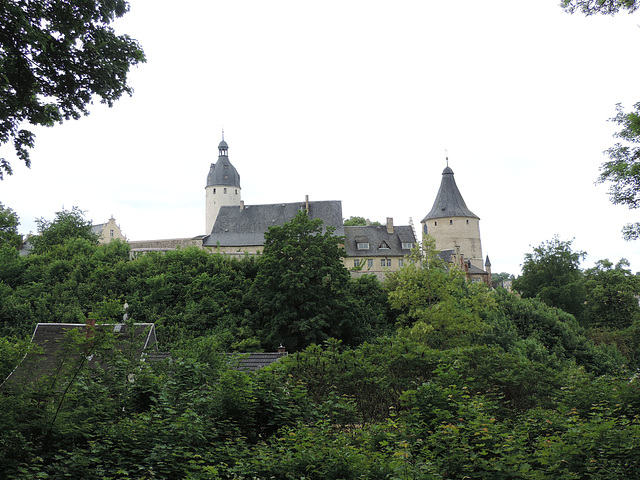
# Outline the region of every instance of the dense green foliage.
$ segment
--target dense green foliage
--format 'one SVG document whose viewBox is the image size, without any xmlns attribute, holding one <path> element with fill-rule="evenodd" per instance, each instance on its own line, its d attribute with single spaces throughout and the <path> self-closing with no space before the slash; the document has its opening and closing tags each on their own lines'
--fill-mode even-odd
<svg viewBox="0 0 640 480">
<path fill-rule="evenodd" d="M 56 218 L 52 221 L 41 218 L 36 220 L 38 234 L 29 238 L 29 240 L 32 245 L 34 254 L 43 254 L 58 246 L 63 246 L 67 240 L 84 239 L 93 244 L 97 244 L 99 240 L 99 235 L 93 231 L 91 222 L 86 219 L 83 211 L 74 206 L 71 211 L 65 210 L 56 213 Z"/>
<path fill-rule="evenodd" d="M 620 103 L 616 105 L 617 115 L 609 120 L 619 125 L 622 129 L 613 136 L 621 141 L 604 152 L 610 160 L 602 164 L 598 183 L 610 182 L 610 198 L 612 203 L 626 205 L 631 209 L 640 208 L 640 146 L 640 102 L 633 106 L 634 110 L 626 113 Z M 636 12 L 640 7 L 640 3 L 636 0 L 562 0 L 561 5 L 565 10 L 571 13 L 579 11 L 587 15 L 598 14 L 613 15 L 625 9 L 630 13 Z M 622 231 L 625 240 L 635 240 L 640 238 L 640 222 L 635 222 L 626 225 Z"/>
<path fill-rule="evenodd" d="M 20 247 L 22 239 L 18 232 L 19 218 L 15 212 L 10 208 L 6 207 L 0 202 L 0 247 L 7 245 L 16 248 Z"/>
<path fill-rule="evenodd" d="M 572 241 L 562 241 L 556 236 L 551 241 L 547 241 L 534 248 L 532 253 L 525 254 L 525 259 L 522 269 L 522 275 L 512 282 L 513 288 L 521 293 L 524 298 L 538 298 L 550 305 L 561 309 L 578 317 L 582 312 L 585 297 L 585 293 L 580 266 L 581 261 L 587 254 L 581 251 L 574 252 L 571 248 Z"/>
<path fill-rule="evenodd" d="M 506 272 L 494 273 L 492 271 L 492 287 L 494 288 L 501 287 L 505 288 L 508 282 L 512 281 L 516 278 L 514 275 Z"/>
<path fill-rule="evenodd" d="M 130 67 L 146 60 L 139 45 L 127 35 L 116 35 L 111 25 L 114 19 L 122 16 L 130 9 L 126 0 L 86 0 L 78 2 L 6 0 L 0 3 L 0 16 L 2 27 L 0 31 L 0 102 L 2 109 L 0 116 L 0 144 L 12 142 L 19 159 L 30 165 L 28 149 L 34 146 L 35 135 L 22 127 L 24 123 L 46 126 L 88 114 L 88 106 L 96 96 L 110 106 L 124 94 L 132 94 L 132 89 L 127 83 L 127 75 Z M 0 181 L 4 174 L 12 174 L 10 163 L 3 157 L 0 161 Z"/>
<path fill-rule="evenodd" d="M 128 303 L 129 322 L 155 322 L 162 349 L 171 351 L 171 361 L 139 361 L 132 348 L 116 349 L 110 335 L 68 336 L 64 352 L 70 360 L 45 378 L 33 374 L 25 385 L 8 382 L 0 390 L 0 478 L 198 479 L 440 479 L 445 478 L 514 479 L 634 478 L 640 457 L 636 447 L 640 429 L 640 386 L 637 375 L 640 330 L 637 315 L 624 322 L 635 280 L 622 261 L 615 267 L 604 261 L 583 273 L 584 282 L 593 281 L 585 309 L 598 329 L 585 330 L 573 316 L 536 298 L 521 298 L 504 290 L 467 282 L 459 271 L 444 269 L 427 240 L 420 264 L 416 255 L 381 284 L 374 275 L 352 279 L 341 265 L 341 246 L 303 214 L 283 228 L 272 230 L 264 255 L 235 259 L 192 248 L 131 258 L 127 244 L 116 241 L 102 246 L 82 236 L 83 222 L 73 223 L 76 233 L 24 258 L 12 247 L 0 248 L 0 376 L 6 377 L 29 349 L 29 337 L 36 322 L 84 322 L 87 317 L 103 322 L 121 322 L 124 302 Z M 227 365 L 225 351 L 274 350 L 272 331 L 284 336 L 291 354 L 257 373 L 240 372 Z M 46 226 L 55 229 L 64 225 L 69 216 L 63 214 Z M 88 352 L 102 360 L 92 369 L 85 360 Z M 612 281 L 624 295 L 603 288 Z M 602 305 L 617 299 L 613 314 Z M 298 321 L 309 329 L 303 336 Z M 289 332 L 283 320 L 296 327 Z"/>
<path fill-rule="evenodd" d="M 609 260 L 601 260 L 592 268 L 585 270 L 584 275 L 584 282 L 586 294 L 585 310 L 583 315 L 585 325 L 602 328 L 623 329 L 632 325 L 636 319 L 640 318 L 640 310 L 637 296 L 640 291 L 640 278 L 628 269 L 629 263 L 626 259 L 622 259 L 614 266 Z"/>
<path fill-rule="evenodd" d="M 366 226 L 368 221 L 368 220 L 363 217 L 359 216 L 352 216 L 348 219 L 344 220 L 343 225 L 346 226 Z M 377 226 L 381 226 L 381 222 L 374 221 L 369 223 L 370 225 Z"/>
<path fill-rule="evenodd" d="M 280 343 L 293 350 L 297 350 L 312 343 L 321 343 L 332 335 L 352 343 L 361 340 L 359 333 L 353 330 L 357 328 L 355 305 L 351 302 L 348 287 L 350 279 L 349 273 L 344 267 L 342 259 L 347 255 L 340 245 L 342 239 L 334 235 L 333 229 L 327 228 L 324 232 L 321 219 L 312 219 L 302 210 L 292 221 L 282 226 L 270 227 L 265 236 L 265 247 L 251 292 L 257 304 L 257 317 L 256 328 L 262 338 L 275 349 Z"/>
<path fill-rule="evenodd" d="M 614 135 L 621 141 L 606 151 L 610 160 L 602 164 L 598 183 L 610 182 L 609 192 L 612 203 L 625 205 L 632 209 L 640 208 L 640 145 L 640 102 L 634 105 L 635 111 L 625 112 L 620 104 L 617 105 L 617 115 L 610 120 L 622 127 L 621 131 Z M 640 238 L 640 223 L 629 224 L 623 229 L 624 239 L 631 240 Z"/>
<path fill-rule="evenodd" d="M 636 0 L 561 0 L 561 6 L 570 13 L 578 11 L 586 15 L 599 14 L 615 14 L 622 10 L 627 10 L 629 14 L 635 12 L 638 8 L 640 6 Z"/>
</svg>

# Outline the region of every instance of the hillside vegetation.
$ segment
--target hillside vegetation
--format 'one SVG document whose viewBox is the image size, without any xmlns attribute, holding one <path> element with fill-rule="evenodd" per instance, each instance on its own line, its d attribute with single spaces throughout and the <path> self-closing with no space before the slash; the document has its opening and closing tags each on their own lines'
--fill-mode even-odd
<svg viewBox="0 0 640 480">
<path fill-rule="evenodd" d="M 68 338 L 68 349 L 82 359 L 89 347 L 105 361 L 96 369 L 78 361 L 19 388 L 2 387 L 0 399 L 0 478 L 192 479 L 445 479 L 522 479 L 635 478 L 640 460 L 640 380 L 637 375 L 640 346 L 639 309 L 626 295 L 637 291 L 637 277 L 625 269 L 625 263 L 600 262 L 596 268 L 583 271 L 568 242 L 549 242 L 551 253 L 568 253 L 578 273 L 565 276 L 572 292 L 584 291 L 585 299 L 573 315 L 558 308 L 548 299 L 566 299 L 563 285 L 547 285 L 532 264 L 515 283 L 532 288 L 521 295 L 466 281 L 461 271 L 445 269 L 435 256 L 411 263 L 382 282 L 371 276 L 352 279 L 342 265 L 343 250 L 335 237 L 321 233 L 321 225 L 301 214 L 289 224 L 270 230 L 263 255 L 234 259 L 191 248 L 131 259 L 126 243 L 98 244 L 96 239 L 68 225 L 86 226 L 79 210 L 42 225 L 46 233 L 66 222 L 59 235 L 42 236 L 35 253 L 22 258 L 11 241 L 0 245 L 0 377 L 5 378 L 30 348 L 30 336 L 37 322 L 122 322 L 126 301 L 128 322 L 154 322 L 161 350 L 171 351 L 171 361 L 142 361 L 129 351 L 114 350 L 111 337 Z M 226 362 L 225 352 L 274 351 L 282 343 L 290 352 L 287 357 L 255 373 L 233 370 Z M 546 259 L 545 245 L 524 259 L 535 263 Z M 535 272 L 540 283 L 537 293 L 528 272 Z"/>
</svg>

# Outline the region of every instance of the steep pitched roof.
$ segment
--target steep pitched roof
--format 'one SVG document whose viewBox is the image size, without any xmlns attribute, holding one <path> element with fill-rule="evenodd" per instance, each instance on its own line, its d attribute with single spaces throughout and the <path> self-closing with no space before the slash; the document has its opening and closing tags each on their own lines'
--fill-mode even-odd
<svg viewBox="0 0 640 480">
<path fill-rule="evenodd" d="M 411 248 L 402 248 L 404 244 L 410 244 L 414 246 L 416 242 L 412 226 L 393 226 L 393 233 L 389 233 L 386 226 L 345 226 L 345 248 L 348 257 L 372 257 L 405 256 L 410 254 Z M 357 244 L 368 244 L 368 249 L 359 249 Z"/>
<path fill-rule="evenodd" d="M 470 211 L 467 207 L 455 182 L 453 170 L 447 166 L 442 173 L 442 179 L 440 187 L 431 211 L 425 216 L 422 222 L 431 219 L 450 217 L 465 217 L 480 218 Z"/>
<path fill-rule="evenodd" d="M 221 207 L 211 233 L 203 241 L 203 246 L 260 246 L 265 244 L 264 235 L 270 226 L 282 226 L 293 219 L 299 211 L 306 208 L 305 201 L 295 203 L 287 203 L 245 206 L 225 206 Z M 342 207 L 340 201 L 311 201 L 309 205 L 309 218 L 314 219 L 318 218 L 322 220 L 324 229 L 329 226 L 335 228 L 335 235 L 344 236 L 344 228 L 342 224 Z"/>
<path fill-rule="evenodd" d="M 155 349 L 157 342 L 154 323 L 135 323 L 132 331 L 127 324 L 97 324 L 94 329 L 84 324 L 48 323 L 39 323 L 35 327 L 31 342 L 35 349 L 28 352 L 21 362 L 3 383 L 1 387 L 16 387 L 25 383 L 33 383 L 46 375 L 51 375 L 63 365 L 71 363 L 75 364 L 86 358 L 89 366 L 99 363 L 100 359 L 88 351 L 83 348 L 75 348 L 69 336 L 75 333 L 82 338 L 98 338 L 100 334 L 113 333 L 114 337 L 113 348 L 123 351 L 131 346 L 135 347 L 134 355 L 139 356 L 148 348 Z"/>
</svg>

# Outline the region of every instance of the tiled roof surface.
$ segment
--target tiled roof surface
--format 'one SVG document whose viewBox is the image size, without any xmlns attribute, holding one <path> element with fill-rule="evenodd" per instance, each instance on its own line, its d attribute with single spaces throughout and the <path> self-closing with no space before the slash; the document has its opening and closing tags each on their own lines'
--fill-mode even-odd
<svg viewBox="0 0 640 480">
<path fill-rule="evenodd" d="M 135 323 L 133 335 L 126 324 L 98 324 L 92 334 L 84 324 L 40 323 L 35 328 L 32 338 L 32 345 L 36 348 L 29 352 L 21 362 L 5 381 L 3 385 L 12 385 L 35 382 L 43 376 L 53 374 L 61 365 L 81 362 L 86 355 L 89 366 L 99 361 L 99 357 L 95 355 L 89 355 L 94 352 L 73 348 L 73 342 L 69 342 L 69 335 L 76 332 L 81 339 L 94 337 L 99 339 L 101 333 L 113 332 L 115 336 L 114 348 L 123 350 L 131 344 L 129 340 L 133 339 L 136 350 L 135 354 L 140 356 L 145 349 L 154 348 L 157 342 L 154 323 Z"/>
<path fill-rule="evenodd" d="M 229 361 L 232 368 L 239 370 L 252 372 L 269 365 L 277 361 L 281 358 L 287 355 L 287 353 L 271 352 L 267 352 L 265 353 L 232 354 L 229 354 Z"/>
<path fill-rule="evenodd" d="M 399 256 L 405 256 L 411 254 L 411 249 L 402 249 L 403 243 L 415 246 L 416 242 L 412 226 L 393 226 L 393 233 L 388 233 L 386 226 L 345 226 L 345 249 L 349 257 L 357 256 L 376 257 Z M 368 243 L 369 249 L 358 249 L 358 243 Z"/>
<path fill-rule="evenodd" d="M 226 155 L 220 155 L 217 162 L 211 165 L 209 173 L 207 177 L 207 186 L 216 186 L 220 185 L 229 186 L 240 187 L 240 176 L 235 167 L 231 163 Z"/>
<path fill-rule="evenodd" d="M 431 211 L 425 216 L 422 222 L 432 219 L 451 217 L 466 217 L 479 218 L 468 209 L 460 192 L 456 184 L 453 171 L 450 167 L 446 167 L 443 172 L 441 184 Z"/>
<path fill-rule="evenodd" d="M 211 234 L 206 237 L 203 242 L 203 246 L 259 246 L 264 245 L 264 235 L 270 226 L 282 226 L 292 220 L 300 210 L 306 208 L 305 201 L 295 203 L 287 203 L 245 206 L 225 206 L 221 207 Z M 344 228 L 342 224 L 342 206 L 340 201 L 311 201 L 309 205 L 309 217 L 313 219 L 320 218 L 323 222 L 323 227 L 331 226 L 335 228 L 335 235 L 344 236 Z"/>
</svg>

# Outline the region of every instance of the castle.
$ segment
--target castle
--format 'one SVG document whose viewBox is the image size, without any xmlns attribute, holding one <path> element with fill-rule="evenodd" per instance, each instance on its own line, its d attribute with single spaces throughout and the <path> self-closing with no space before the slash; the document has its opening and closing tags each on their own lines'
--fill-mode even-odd
<svg viewBox="0 0 640 480">
<path fill-rule="evenodd" d="M 393 218 L 388 217 L 385 225 L 343 226 L 342 201 L 310 201 L 308 195 L 302 202 L 253 205 L 245 205 L 241 197 L 240 175 L 229 159 L 228 145 L 224 137 L 218 146 L 219 153 L 217 162 L 211 164 L 205 187 L 205 228 L 206 234 L 190 238 L 144 241 L 129 241 L 133 255 L 151 251 L 164 251 L 188 246 L 192 246 L 227 255 L 258 254 L 264 247 L 264 235 L 270 226 L 281 226 L 290 221 L 301 210 L 305 210 L 311 219 L 321 218 L 324 228 L 332 227 L 336 235 L 345 237 L 345 265 L 354 275 L 371 274 L 382 276 L 387 272 L 398 270 L 417 243 L 413 225 L 394 225 Z M 479 218 L 468 209 L 456 185 L 451 168 L 444 169 L 441 186 L 432 209 L 421 222 L 423 231 L 434 238 L 442 259 L 463 269 L 471 280 L 490 283 L 490 265 L 488 256 L 483 270 L 479 223 Z"/>
</svg>

